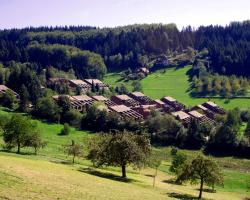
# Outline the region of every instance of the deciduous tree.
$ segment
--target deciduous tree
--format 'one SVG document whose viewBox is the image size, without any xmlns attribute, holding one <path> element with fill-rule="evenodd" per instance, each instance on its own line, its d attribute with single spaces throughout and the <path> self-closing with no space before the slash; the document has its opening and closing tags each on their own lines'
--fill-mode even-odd
<svg viewBox="0 0 250 200">
<path fill-rule="evenodd" d="M 223 184 L 223 175 L 219 167 L 216 162 L 209 158 L 204 157 L 204 156 L 199 155 L 195 158 L 188 164 L 183 168 L 181 173 L 179 174 L 178 179 L 182 180 L 183 181 L 190 181 L 192 185 L 193 184 L 198 184 L 199 181 L 200 186 L 199 193 L 199 197 L 197 198 L 201 199 L 203 190 L 204 184 L 207 184 L 209 186 L 213 186 L 216 184 Z"/>
<path fill-rule="evenodd" d="M 148 137 L 144 135 L 139 135 L 130 132 L 124 131 L 125 132 L 104 133 L 93 138 L 90 143 L 89 148 L 90 146 L 88 157 L 94 164 L 96 167 L 104 165 L 111 166 L 117 166 L 122 168 L 122 177 L 125 178 L 127 177 L 126 172 L 126 167 L 129 165 L 133 165 L 134 167 L 141 168 L 146 164 L 147 158 L 150 154 L 151 150 L 150 142 Z"/>
</svg>

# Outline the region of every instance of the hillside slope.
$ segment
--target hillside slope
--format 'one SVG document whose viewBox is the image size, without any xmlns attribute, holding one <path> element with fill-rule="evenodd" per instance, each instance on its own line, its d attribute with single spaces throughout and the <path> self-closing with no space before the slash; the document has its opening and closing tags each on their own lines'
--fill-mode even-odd
<svg viewBox="0 0 250 200">
<path fill-rule="evenodd" d="M 38 155 L 34 155 L 34 150 L 30 148 L 22 148 L 22 154 L 9 153 L 2 151 L 2 137 L 0 137 L 0 200 L 12 199 L 10 200 L 34 199 L 38 200 L 69 199 L 146 199 L 186 199 L 198 195 L 198 186 L 182 185 L 177 185 L 172 182 L 173 176 L 168 171 L 171 161 L 170 148 L 157 148 L 156 150 L 164 154 L 165 158 L 159 170 L 156 180 L 156 187 L 152 188 L 153 177 L 155 170 L 149 168 L 138 171 L 128 167 L 128 182 L 123 182 L 120 177 L 120 168 L 111 167 L 100 169 L 93 168 L 91 162 L 82 158 L 77 158 L 75 166 L 71 164 L 71 157 L 64 154 L 63 145 L 70 143 L 72 139 L 84 145 L 84 151 L 86 154 L 87 140 L 92 135 L 85 131 L 76 131 L 74 128 L 69 135 L 65 136 L 58 135 L 63 126 L 59 124 L 50 124 L 37 120 L 36 121 L 43 139 L 48 142 L 47 146 L 39 151 Z M 248 195 L 246 180 L 250 179 L 249 168 L 249 160 L 245 159 L 237 159 L 236 158 L 215 158 L 223 168 L 225 179 L 224 187 L 216 187 L 217 193 L 212 193 L 204 192 L 204 198 L 217 200 L 226 199 L 242 199 Z M 191 157 L 200 153 L 199 151 L 195 151 L 181 150 Z M 0 114 L 9 117 L 13 114 L 0 109 Z"/>
<path fill-rule="evenodd" d="M 113 180 L 108 178 L 104 178 L 89 174 L 88 173 L 87 168 L 74 167 L 60 164 L 51 163 L 47 161 L 25 159 L 27 158 L 15 157 L 2 154 L 0 156 L 1 163 L 0 161 L 0 199 L 51 199 L 49 200 L 58 199 L 133 199 L 166 199 L 166 194 L 162 191 L 160 192 L 149 187 L 143 187 L 139 185 L 141 183 L 126 183 Z M 85 174 L 79 170 L 86 170 Z"/>
<path fill-rule="evenodd" d="M 111 171 L 107 169 L 97 170 L 84 165 L 71 165 L 59 163 L 55 163 L 44 160 L 30 159 L 26 157 L 3 153 L 0 153 L 0 200 L 13 199 L 13 200 L 32 199 L 41 200 L 50 199 L 48 200 L 65 199 L 75 200 L 82 199 L 88 200 L 97 199 L 106 199 L 113 200 L 122 199 L 126 200 L 131 199 L 159 200 L 164 199 L 191 199 L 192 196 L 196 196 L 198 192 L 196 186 L 184 186 L 172 184 L 168 181 L 171 177 L 162 172 L 159 172 L 156 183 L 156 188 L 152 188 L 152 177 L 153 171 L 149 169 L 138 172 L 131 171 L 128 173 L 129 181 L 127 182 L 122 182 L 119 178 L 119 172 Z M 204 192 L 204 197 L 207 199 L 229 199 L 235 200 L 244 198 L 246 194 L 219 191 L 218 193 L 210 193 Z"/>
<path fill-rule="evenodd" d="M 142 87 L 145 94 L 154 99 L 162 98 L 164 96 L 171 96 L 181 102 L 188 106 L 192 106 L 208 101 L 208 98 L 199 98 L 191 97 L 189 92 L 190 86 L 189 77 L 186 73 L 190 70 L 191 66 L 186 66 L 186 67 L 175 69 L 177 68 L 170 68 L 165 70 L 160 70 L 152 73 L 145 78 L 141 80 Z M 242 108 L 246 108 L 250 107 L 250 98 L 237 98 L 229 100 L 229 101 L 223 98 L 212 98 L 211 100 L 215 102 L 226 109 L 231 109 L 237 107 Z M 116 86 L 122 83 L 126 85 L 130 89 L 132 89 L 131 85 L 132 81 L 125 82 L 121 80 L 120 74 L 113 73 L 106 75 L 104 81 L 113 86 Z"/>
</svg>

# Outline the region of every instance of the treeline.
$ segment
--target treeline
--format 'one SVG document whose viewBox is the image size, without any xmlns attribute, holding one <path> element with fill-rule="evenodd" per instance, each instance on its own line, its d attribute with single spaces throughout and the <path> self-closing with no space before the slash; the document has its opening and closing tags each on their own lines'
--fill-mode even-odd
<svg viewBox="0 0 250 200">
<path fill-rule="evenodd" d="M 191 38 L 192 32 L 190 27 L 186 30 L 182 32 L 179 32 L 176 26 L 172 24 L 168 25 L 139 25 L 109 29 L 89 29 L 73 28 L 66 30 L 62 28 L 61 30 L 55 29 L 54 31 L 46 27 L 38 29 L 43 31 L 36 31 L 33 29 L 11 30 L 2 31 L 0 34 L 0 61 L 8 61 L 13 60 L 22 62 L 31 61 L 27 52 L 28 46 L 34 42 L 38 42 L 40 44 L 59 44 L 73 46 L 83 50 L 87 50 L 101 54 L 108 67 L 113 69 L 128 68 L 135 68 L 139 65 L 144 65 L 148 60 L 148 55 L 151 55 L 165 53 L 169 50 L 181 50 L 194 45 L 186 40 L 188 34 L 191 35 L 187 38 Z M 185 43 L 180 42 L 185 40 Z"/>
<path fill-rule="evenodd" d="M 212 75 L 208 75 L 201 78 L 194 77 L 193 80 L 193 91 L 196 95 L 213 96 L 220 96 L 224 97 L 229 98 L 237 96 L 245 96 L 247 93 L 249 89 L 249 80 L 242 77 L 237 78 L 236 76 L 230 76 Z"/>
<path fill-rule="evenodd" d="M 233 75 L 229 76 L 223 75 L 219 75 L 218 73 L 214 73 L 210 70 L 208 69 L 209 65 L 209 62 L 205 59 L 200 59 L 202 52 L 208 52 L 204 49 L 196 58 L 193 64 L 192 68 L 189 72 L 190 78 L 192 82 L 191 86 L 192 90 L 191 94 L 194 96 L 207 96 L 211 97 L 216 96 L 228 98 L 231 98 L 239 96 L 246 96 L 250 88 L 250 83 L 248 78 L 241 76 L 237 76 Z"/>
<path fill-rule="evenodd" d="M 191 27 L 187 27 L 180 31 L 177 28 L 174 24 L 164 25 L 159 24 L 145 25 L 136 25 L 114 28 L 105 28 L 101 29 L 93 27 L 57 27 L 53 28 L 49 27 L 18 29 L 0 31 L 0 61 L 5 62 L 13 60 L 20 62 L 25 62 L 30 61 L 28 50 L 31 44 L 36 43 L 47 45 L 58 44 L 76 47 L 82 50 L 88 50 L 101 55 L 109 69 L 118 70 L 130 67 L 132 69 L 146 64 L 154 55 L 167 54 L 174 52 L 181 52 L 189 47 L 199 50 L 207 48 L 209 53 L 208 55 L 211 62 L 210 68 L 215 72 L 226 74 L 231 74 L 248 76 L 250 73 L 249 63 L 250 47 L 249 36 L 250 38 L 250 23 L 247 21 L 242 23 L 238 22 L 232 23 L 226 27 L 216 26 L 201 27 L 194 31 Z M 64 54 L 57 54 L 55 59 L 59 59 Z M 46 64 L 46 60 L 41 63 Z"/>
<path fill-rule="evenodd" d="M 222 74 L 230 75 L 232 74 L 246 76 L 250 76 L 250 21 L 241 22 L 234 22 L 227 26 L 226 27 L 216 26 L 200 27 L 196 32 L 196 48 L 198 49 L 207 48 L 209 52 L 209 56 L 211 60 L 211 69 L 215 72 Z"/>
<path fill-rule="evenodd" d="M 101 56 L 95 53 L 88 51 L 83 51 L 77 48 L 70 46 L 56 44 L 54 45 L 44 45 L 34 44 L 28 46 L 27 49 L 30 63 L 31 62 L 37 63 L 40 66 L 52 66 L 60 70 L 67 71 L 73 69 L 77 77 L 82 78 L 89 78 L 93 77 L 95 78 L 102 79 L 106 72 L 106 67 Z"/>
</svg>

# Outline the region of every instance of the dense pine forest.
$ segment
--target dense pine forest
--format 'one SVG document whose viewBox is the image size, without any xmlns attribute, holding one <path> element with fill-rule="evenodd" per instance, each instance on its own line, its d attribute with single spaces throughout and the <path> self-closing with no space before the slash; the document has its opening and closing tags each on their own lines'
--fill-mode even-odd
<svg viewBox="0 0 250 200">
<path fill-rule="evenodd" d="M 161 25 L 163 24 L 141 25 L 135 25 L 113 28 L 101 28 L 80 26 L 76 27 L 45 27 L 4 30 L 0 31 L 0 61 L 7 67 L 10 61 L 21 62 L 21 63 L 28 62 L 35 63 L 38 71 L 50 66 L 66 71 L 73 68 L 78 77 L 95 77 L 102 78 L 106 72 L 106 68 L 109 70 L 133 69 L 147 64 L 152 57 L 163 54 L 167 55 L 177 52 L 181 52 L 189 47 L 200 51 L 206 48 L 208 52 L 210 63 L 208 70 L 225 75 L 237 75 L 250 76 L 250 21 L 244 22 L 234 22 L 225 27 L 219 26 L 202 26 L 195 30 L 189 27 L 178 30 L 175 24 Z"/>
</svg>

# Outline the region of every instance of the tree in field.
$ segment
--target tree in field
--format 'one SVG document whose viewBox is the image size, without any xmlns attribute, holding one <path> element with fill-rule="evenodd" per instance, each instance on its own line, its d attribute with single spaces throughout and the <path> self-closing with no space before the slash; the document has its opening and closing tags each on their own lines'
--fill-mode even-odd
<svg viewBox="0 0 250 200">
<path fill-rule="evenodd" d="M 142 86 L 140 82 L 141 81 L 135 81 L 132 83 L 133 89 L 133 91 L 142 91 Z"/>
<path fill-rule="evenodd" d="M 37 155 L 37 154 L 39 150 L 39 149 L 44 148 L 47 144 L 47 142 L 43 141 L 41 136 L 37 131 L 33 131 L 35 132 L 31 132 L 28 136 L 27 134 L 27 137 L 25 141 L 25 145 L 23 146 L 30 147 L 34 148 L 34 151 L 36 155 Z"/>
<path fill-rule="evenodd" d="M 223 184 L 223 175 L 219 167 L 216 162 L 209 158 L 204 157 L 204 156 L 199 155 L 190 162 L 192 163 L 186 164 L 186 165 L 182 170 L 178 177 L 179 180 L 184 181 L 190 181 L 192 185 L 193 184 L 200 184 L 199 195 L 198 199 L 201 199 L 203 190 L 204 184 L 214 187 L 215 184 Z"/>
<path fill-rule="evenodd" d="M 83 146 L 79 144 L 78 144 L 73 140 L 72 139 L 71 144 L 65 146 L 64 149 L 65 149 L 65 153 L 72 156 L 72 162 L 74 165 L 75 161 L 75 157 L 79 157 L 83 155 Z"/>
<path fill-rule="evenodd" d="M 70 127 L 68 123 L 64 123 L 64 127 L 62 129 L 60 133 L 60 135 L 69 135 L 70 131 Z"/>
<path fill-rule="evenodd" d="M 226 125 L 233 129 L 237 132 L 239 129 L 242 122 L 241 119 L 240 114 L 240 110 L 237 108 L 236 108 L 232 110 L 229 110 L 227 115 L 225 125 Z"/>
<path fill-rule="evenodd" d="M 62 122 L 65 123 L 63 122 L 67 122 L 72 126 L 78 128 L 80 128 L 81 125 L 82 115 L 79 111 L 75 110 L 71 110 L 69 111 L 65 113 L 64 113 Z"/>
<path fill-rule="evenodd" d="M 20 153 L 20 150 L 22 147 L 31 146 L 31 141 L 29 140 L 33 139 L 34 134 L 37 134 L 37 125 L 29 119 L 27 117 L 23 116 L 20 114 L 16 114 L 11 117 L 11 119 L 4 125 L 3 132 L 3 139 L 6 145 L 7 149 L 12 149 L 13 147 L 17 147 L 17 153 Z"/>
<path fill-rule="evenodd" d="M 160 156 L 157 152 L 152 152 L 148 160 L 148 166 L 156 170 L 155 171 L 155 172 L 153 176 L 153 187 L 155 187 L 155 181 L 157 176 L 158 170 L 162 162 L 162 160 Z"/>
<path fill-rule="evenodd" d="M 176 183 L 181 184 L 181 180 L 178 179 L 179 174 L 182 172 L 183 167 L 184 167 L 187 160 L 187 155 L 181 152 L 177 151 L 175 155 L 172 156 L 172 162 L 169 170 L 176 175 L 177 179 L 176 177 Z"/>
<path fill-rule="evenodd" d="M 60 117 L 60 113 L 61 111 L 59 107 L 57 105 L 53 100 L 54 99 L 47 97 L 43 97 L 45 98 L 40 98 L 37 103 L 33 112 L 34 112 L 34 116 L 35 115 L 38 117 L 43 118 L 49 121 L 56 122 L 58 122 Z"/>
<path fill-rule="evenodd" d="M 116 93 L 121 94 L 125 94 L 129 93 L 129 91 L 127 87 L 123 84 L 119 85 L 121 86 L 116 86 L 115 91 Z"/>
<path fill-rule="evenodd" d="M 116 166 L 122 168 L 122 177 L 126 179 L 126 168 L 128 165 L 132 165 L 137 168 L 143 167 L 147 161 L 147 157 L 151 154 L 151 149 L 150 142 L 148 137 L 144 135 L 139 135 L 130 132 L 124 131 L 125 132 L 104 133 L 93 138 L 90 143 L 89 148 L 89 152 L 88 157 L 93 163 L 97 167 L 105 165 L 108 166 Z"/>
</svg>

